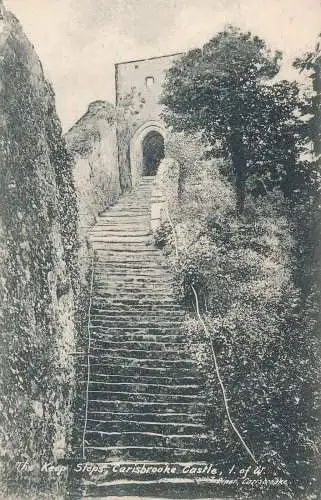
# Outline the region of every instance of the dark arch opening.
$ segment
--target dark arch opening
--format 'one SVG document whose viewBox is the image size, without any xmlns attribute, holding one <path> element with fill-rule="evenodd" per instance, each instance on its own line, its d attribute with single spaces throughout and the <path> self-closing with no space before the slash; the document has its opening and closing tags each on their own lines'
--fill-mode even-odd
<svg viewBox="0 0 321 500">
<path fill-rule="evenodd" d="M 161 134 L 155 131 L 150 131 L 146 136 L 143 141 L 142 147 L 143 149 L 143 176 L 152 176 L 156 175 L 158 167 L 161 161 L 164 157 L 164 140 Z"/>
</svg>

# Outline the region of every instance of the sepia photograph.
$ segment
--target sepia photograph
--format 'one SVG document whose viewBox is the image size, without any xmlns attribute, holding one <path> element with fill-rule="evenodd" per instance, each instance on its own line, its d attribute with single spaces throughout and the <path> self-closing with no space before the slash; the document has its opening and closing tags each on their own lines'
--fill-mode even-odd
<svg viewBox="0 0 321 500">
<path fill-rule="evenodd" d="M 180 500 L 320 500 L 321 492 L 321 0 L 0 0 L 0 500 Z"/>
</svg>

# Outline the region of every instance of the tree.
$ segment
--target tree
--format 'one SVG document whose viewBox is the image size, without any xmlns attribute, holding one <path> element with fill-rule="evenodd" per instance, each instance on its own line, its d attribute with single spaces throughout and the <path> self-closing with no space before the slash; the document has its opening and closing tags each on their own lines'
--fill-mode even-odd
<svg viewBox="0 0 321 500">
<path fill-rule="evenodd" d="M 281 56 L 280 52 L 270 53 L 264 41 L 250 33 L 243 33 L 237 28 L 230 26 L 213 38 L 200 49 L 191 50 L 175 62 L 168 72 L 161 101 L 165 108 L 163 115 L 165 122 L 177 131 L 198 132 L 211 144 L 214 154 L 231 158 L 237 203 L 237 212 L 243 214 L 247 179 L 256 174 L 256 184 L 264 187 L 263 191 L 272 188 L 275 183 L 281 184 L 293 169 L 297 152 L 296 144 L 293 138 L 297 122 L 295 115 L 298 97 L 298 89 L 295 83 L 281 82 L 273 84 L 271 80 L 279 72 Z M 284 168 L 286 162 L 288 167 Z"/>
</svg>

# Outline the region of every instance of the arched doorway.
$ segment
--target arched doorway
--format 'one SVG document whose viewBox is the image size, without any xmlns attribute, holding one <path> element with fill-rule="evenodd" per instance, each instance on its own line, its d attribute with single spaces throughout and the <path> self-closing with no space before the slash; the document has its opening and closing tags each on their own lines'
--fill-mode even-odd
<svg viewBox="0 0 321 500">
<path fill-rule="evenodd" d="M 143 149 L 144 141 L 150 134 L 155 133 L 161 136 L 163 140 L 163 145 L 166 135 L 164 125 L 159 121 L 149 121 L 140 126 L 135 132 L 132 137 L 130 141 L 130 162 L 131 174 L 132 186 L 135 186 L 139 181 L 142 175 L 149 175 L 144 173 L 144 160 Z"/>
<path fill-rule="evenodd" d="M 164 157 L 164 138 L 159 132 L 155 131 L 150 131 L 145 137 L 142 144 L 143 158 L 143 176 L 155 176 L 157 172 L 158 167 L 161 161 Z"/>
</svg>

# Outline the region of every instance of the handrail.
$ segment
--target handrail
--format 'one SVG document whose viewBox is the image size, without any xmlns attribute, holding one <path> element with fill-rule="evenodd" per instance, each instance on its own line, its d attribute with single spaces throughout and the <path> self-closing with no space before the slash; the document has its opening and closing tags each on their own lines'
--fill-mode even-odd
<svg viewBox="0 0 321 500">
<path fill-rule="evenodd" d="M 258 463 L 253 453 L 249 448 L 235 425 L 231 417 L 224 384 L 221 377 L 216 354 L 213 345 L 212 339 L 207 327 L 200 313 L 199 306 L 199 301 L 197 293 L 193 285 L 191 284 L 191 288 L 195 298 L 196 312 L 198 318 L 204 330 L 206 338 L 209 342 L 211 349 L 212 356 L 215 370 L 217 377 L 221 390 L 223 398 L 225 410 L 229 423 L 232 429 L 238 438 L 247 453 L 256 464 Z M 174 239 L 174 246 L 177 259 L 179 256 L 177 237 L 176 231 L 168 210 L 167 201 L 166 202 L 166 214 L 170 224 Z"/>
<path fill-rule="evenodd" d="M 94 266 L 95 254 L 93 253 L 91 260 L 91 274 L 89 292 L 88 320 L 87 323 L 88 344 L 87 347 L 87 370 L 86 393 L 85 419 L 82 438 L 82 458 L 84 459 L 86 458 L 85 453 L 85 437 L 87 428 L 88 418 L 88 405 L 89 395 L 90 373 L 90 362 L 91 340 L 91 330 L 90 326 L 91 320 L 91 315 L 92 297 L 94 278 Z"/>
</svg>

